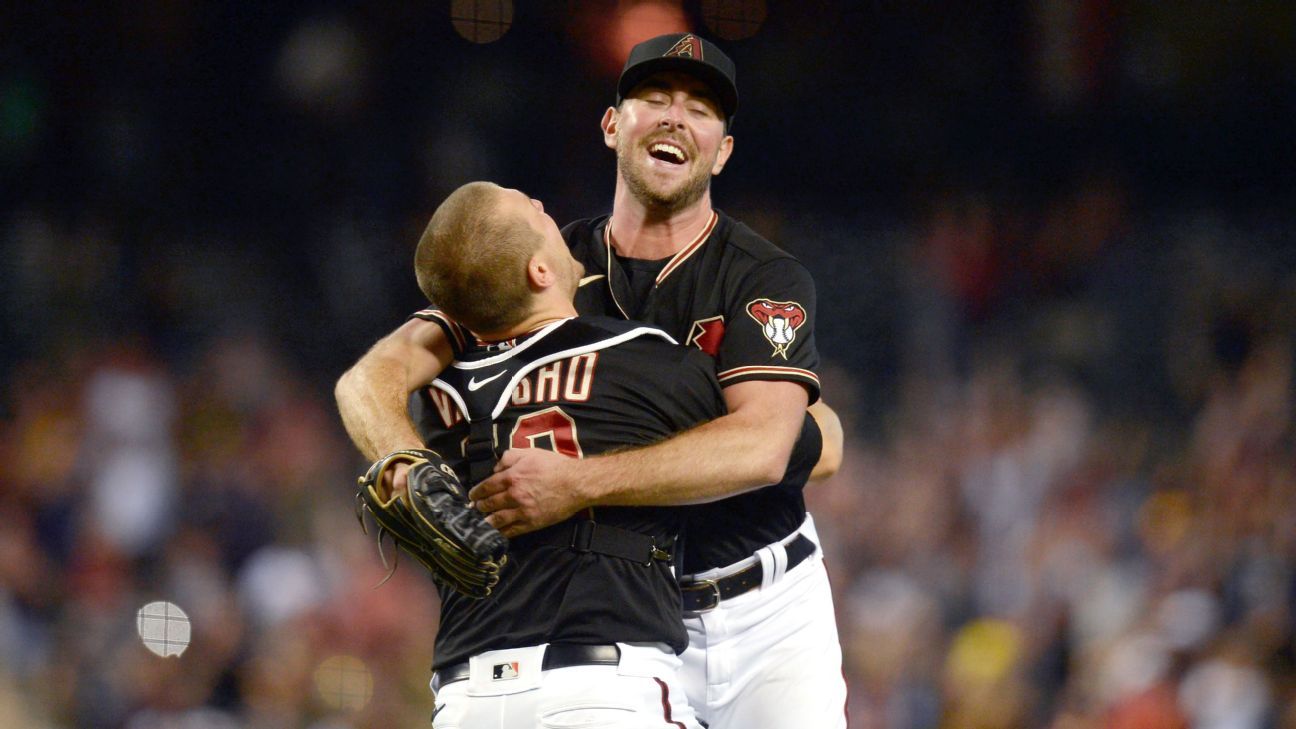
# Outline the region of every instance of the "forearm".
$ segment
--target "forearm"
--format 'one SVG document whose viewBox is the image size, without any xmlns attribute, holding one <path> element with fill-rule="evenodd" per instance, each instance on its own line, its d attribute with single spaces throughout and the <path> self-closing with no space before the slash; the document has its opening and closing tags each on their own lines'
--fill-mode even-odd
<svg viewBox="0 0 1296 729">
<path fill-rule="evenodd" d="M 452 353 L 444 334 L 436 323 L 412 319 L 377 343 L 339 379 L 335 388 L 335 396 L 340 415 L 348 435 L 366 458 L 376 459 L 396 449 L 422 447 L 422 441 L 409 417 L 408 400 L 414 390 L 430 382 L 450 363 Z"/>
<path fill-rule="evenodd" d="M 340 378 L 335 389 L 337 405 L 345 428 L 352 441 L 367 459 L 376 459 L 397 449 L 422 447 L 422 443 L 408 415 L 408 395 L 404 383 L 405 368 L 402 363 L 376 358 L 359 363 Z"/>
<path fill-rule="evenodd" d="M 755 418 L 734 412 L 652 446 L 584 460 L 575 472 L 573 487 L 591 505 L 611 505 L 630 506 L 702 503 L 737 494 L 777 482 L 782 478 L 800 423 L 762 422 Z"/>
<path fill-rule="evenodd" d="M 651 446 L 581 459 L 565 457 L 551 451 L 529 448 L 511 449 L 503 454 L 492 475 L 474 486 L 469 495 L 488 516 L 488 521 L 510 537 L 551 525 L 589 506 L 679 505 L 712 501 L 781 481 L 805 421 L 808 393 L 799 383 L 751 381 L 730 385 L 723 391 L 728 414 Z"/>
</svg>

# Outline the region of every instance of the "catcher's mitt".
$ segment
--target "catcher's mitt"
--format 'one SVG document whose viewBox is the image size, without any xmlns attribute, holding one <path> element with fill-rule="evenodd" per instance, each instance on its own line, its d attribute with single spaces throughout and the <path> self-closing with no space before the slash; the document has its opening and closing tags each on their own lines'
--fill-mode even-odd
<svg viewBox="0 0 1296 729">
<path fill-rule="evenodd" d="M 466 493 L 452 467 L 432 450 L 397 450 L 374 462 L 358 480 L 357 515 L 365 529 L 363 511 L 371 512 L 379 528 L 380 554 L 383 534 L 390 534 L 397 545 L 424 565 L 438 583 L 471 598 L 485 598 L 498 582 L 500 570 L 506 561 L 507 539 L 486 521 L 484 515 L 469 506 Z M 384 474 L 396 463 L 410 463 L 408 501 L 393 493 L 384 483 Z"/>
</svg>

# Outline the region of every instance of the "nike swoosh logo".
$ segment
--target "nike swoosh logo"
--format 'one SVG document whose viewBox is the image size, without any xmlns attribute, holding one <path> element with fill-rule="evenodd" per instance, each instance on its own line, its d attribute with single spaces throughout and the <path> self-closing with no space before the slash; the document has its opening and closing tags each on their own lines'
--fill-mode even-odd
<svg viewBox="0 0 1296 729">
<path fill-rule="evenodd" d="M 606 277 L 602 274 L 595 274 L 593 275 L 586 276 L 579 280 L 578 287 L 582 287 L 588 284 Z"/>
<path fill-rule="evenodd" d="M 470 378 L 468 385 L 469 391 L 476 391 L 483 387 L 492 381 L 508 373 L 506 369 L 492 376 L 479 381 L 474 377 Z"/>
</svg>

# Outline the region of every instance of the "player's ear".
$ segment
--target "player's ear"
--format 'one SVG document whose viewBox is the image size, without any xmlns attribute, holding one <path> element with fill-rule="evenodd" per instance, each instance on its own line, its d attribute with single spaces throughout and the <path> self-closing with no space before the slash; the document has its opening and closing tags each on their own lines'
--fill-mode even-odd
<svg viewBox="0 0 1296 729">
<path fill-rule="evenodd" d="M 604 142 L 607 147 L 616 150 L 616 138 L 617 126 L 619 122 L 619 110 L 614 107 L 609 107 L 606 111 L 600 123 L 600 126 L 603 132 Z"/>
<path fill-rule="evenodd" d="M 720 145 L 716 162 L 712 169 L 711 174 L 716 175 L 720 174 L 728 160 L 732 154 L 734 143 L 734 138 L 730 135 L 725 135 Z"/>
<path fill-rule="evenodd" d="M 528 283 L 533 292 L 540 292 L 554 285 L 556 278 L 556 273 L 554 268 L 550 263 L 541 253 L 537 252 L 528 260 L 527 271 Z"/>
</svg>

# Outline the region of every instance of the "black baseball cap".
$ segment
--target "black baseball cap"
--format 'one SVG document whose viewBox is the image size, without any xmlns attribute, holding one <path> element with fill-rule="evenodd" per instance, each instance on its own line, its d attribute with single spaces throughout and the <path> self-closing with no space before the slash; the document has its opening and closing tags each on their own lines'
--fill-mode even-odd
<svg viewBox="0 0 1296 729">
<path fill-rule="evenodd" d="M 616 102 L 618 106 L 623 98 L 640 83 L 655 72 L 677 71 L 693 75 L 709 85 L 715 92 L 727 121 L 731 121 L 738 106 L 738 95 L 735 81 L 736 71 L 733 61 L 714 44 L 691 33 L 677 33 L 658 36 L 642 42 L 632 48 L 618 83 Z"/>
</svg>

